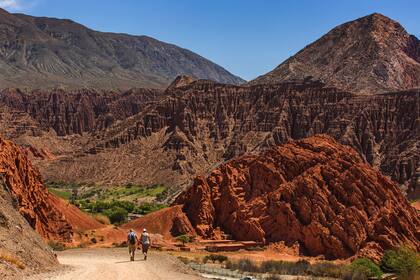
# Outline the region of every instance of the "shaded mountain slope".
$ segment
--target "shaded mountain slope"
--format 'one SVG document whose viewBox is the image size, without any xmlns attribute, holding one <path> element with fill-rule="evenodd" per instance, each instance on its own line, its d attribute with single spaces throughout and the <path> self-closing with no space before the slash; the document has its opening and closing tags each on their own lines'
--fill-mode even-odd
<svg viewBox="0 0 420 280">
<path fill-rule="evenodd" d="M 200 78 L 210 79 L 221 82 L 237 84 L 244 82 L 221 67 L 202 57 L 188 50 L 144 36 L 133 36 L 125 34 L 106 33 L 94 31 L 70 20 L 30 16 L 21 14 L 12 14 L 0 9 L 0 39 L 2 43 L 0 50 L 0 80 L 2 88 L 11 87 L 47 88 L 61 86 L 76 88 L 86 87 L 107 88 L 153 87 L 158 88 L 167 86 L 177 75 L 186 74 Z"/>
</svg>

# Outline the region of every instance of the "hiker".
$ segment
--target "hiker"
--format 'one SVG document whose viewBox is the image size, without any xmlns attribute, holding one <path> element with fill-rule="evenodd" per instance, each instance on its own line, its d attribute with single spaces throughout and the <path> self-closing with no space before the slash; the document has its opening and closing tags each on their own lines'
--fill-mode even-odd
<svg viewBox="0 0 420 280">
<path fill-rule="evenodd" d="M 142 252 L 144 256 L 144 260 L 147 260 L 147 256 L 148 250 L 151 244 L 151 240 L 149 234 L 146 229 L 145 227 L 143 230 L 143 234 L 142 232 L 140 240 L 142 247 Z"/>
<path fill-rule="evenodd" d="M 127 236 L 127 241 L 129 252 L 130 257 L 130 261 L 134 261 L 135 252 L 136 248 L 136 244 L 138 243 L 138 239 L 136 234 L 133 229 L 130 229 Z"/>
</svg>

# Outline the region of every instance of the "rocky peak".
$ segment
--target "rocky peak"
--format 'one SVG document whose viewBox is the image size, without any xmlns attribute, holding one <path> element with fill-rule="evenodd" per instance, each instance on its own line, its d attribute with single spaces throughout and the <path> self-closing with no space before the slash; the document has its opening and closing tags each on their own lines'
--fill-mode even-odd
<svg viewBox="0 0 420 280">
<path fill-rule="evenodd" d="M 167 90 L 170 90 L 186 86 L 194 82 L 196 80 L 192 77 L 187 75 L 178 75 L 173 82 L 168 86 Z"/>
<path fill-rule="evenodd" d="M 415 36 L 408 34 L 404 28 L 397 22 L 379 13 L 375 13 L 338 26 L 313 43 L 307 46 L 295 55 L 285 61 L 272 71 L 250 82 L 251 84 L 274 83 L 287 80 L 302 79 L 309 77 L 323 81 L 327 84 L 355 92 L 370 93 L 408 89 L 420 87 L 420 42 Z"/>
</svg>

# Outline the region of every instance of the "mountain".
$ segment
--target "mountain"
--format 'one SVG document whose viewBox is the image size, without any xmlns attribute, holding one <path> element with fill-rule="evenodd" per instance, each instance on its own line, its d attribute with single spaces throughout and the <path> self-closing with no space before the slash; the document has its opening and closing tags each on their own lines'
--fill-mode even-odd
<svg viewBox="0 0 420 280">
<path fill-rule="evenodd" d="M 341 25 L 335 28 L 313 43 L 307 46 L 296 54 L 285 61 L 269 73 L 261 76 L 250 82 L 252 84 L 275 83 L 282 81 L 298 79 L 311 79 L 320 80 L 331 86 L 335 86 L 350 91 L 366 93 L 401 90 L 420 87 L 420 42 L 414 35 L 409 35 L 399 23 L 380 14 L 375 13 Z"/>
<path fill-rule="evenodd" d="M 383 252 L 400 244 L 405 244 L 419 250 L 418 229 L 420 225 L 420 216 L 404 197 L 396 184 L 364 162 L 357 152 L 347 146 L 341 145 L 328 136 L 318 135 L 297 141 L 293 141 L 260 153 L 239 157 L 227 162 L 212 170 L 208 175 L 196 177 L 192 186 L 176 199 L 175 205 L 181 205 L 184 211 L 199 235 L 206 238 L 220 238 L 220 231 L 236 240 L 267 242 L 284 242 L 288 246 L 298 245 L 300 255 L 318 256 L 322 255 L 328 259 L 341 259 L 356 256 L 367 256 L 378 261 Z"/>
<path fill-rule="evenodd" d="M 105 33 L 92 30 L 70 20 L 41 17 L 35 17 L 22 14 L 11 14 L 0 8 L 0 40 L 2 44 L 0 48 L 0 82 L 2 88 L 9 87 L 49 88 L 61 86 L 75 88 L 89 87 L 110 89 L 115 88 L 146 87 L 162 88 L 167 86 L 177 75 L 186 74 L 199 78 L 209 79 L 220 82 L 236 84 L 243 83 L 242 79 L 233 75 L 221 67 L 202 57 L 188 50 L 144 36 L 134 36 L 123 34 Z"/>
<path fill-rule="evenodd" d="M 300 139 L 321 133 L 330 135 L 341 143 L 352 146 L 370 164 L 389 176 L 411 195 L 419 197 L 420 185 L 420 121 L 420 90 L 414 90 L 372 95 L 360 95 L 308 81 L 304 83 L 293 82 L 269 85 L 245 86 L 224 85 L 208 81 L 195 81 L 181 76 L 167 91 L 139 89 L 126 91 L 73 90 L 32 91 L 8 90 L 0 91 L 0 132 L 20 145 L 28 147 L 31 156 L 45 178 L 51 181 L 106 184 L 135 183 L 145 185 L 164 184 L 176 192 L 190 184 L 192 179 L 199 174 L 205 174 L 219 164 L 240 155 L 264 150 L 294 139 Z"/>
</svg>

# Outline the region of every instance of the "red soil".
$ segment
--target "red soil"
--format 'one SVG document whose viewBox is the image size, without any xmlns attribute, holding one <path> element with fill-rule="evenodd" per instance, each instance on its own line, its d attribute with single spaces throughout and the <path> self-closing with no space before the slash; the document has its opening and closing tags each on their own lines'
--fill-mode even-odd
<svg viewBox="0 0 420 280">
<path fill-rule="evenodd" d="M 122 226 L 123 229 L 127 230 L 131 228 L 140 233 L 145 227 L 151 233 L 159 234 L 166 238 L 171 238 L 174 236 L 185 234 L 191 234 L 195 235 L 195 231 L 185 214 L 182 211 L 182 207 L 178 205 L 176 206 L 170 207 L 147 215 L 134 220 Z"/>
<path fill-rule="evenodd" d="M 71 225 L 74 231 L 83 231 L 101 228 L 105 226 L 100 223 L 90 216 L 82 212 L 80 209 L 68 202 L 51 194 L 50 198 L 50 202 L 59 212 L 63 214 L 64 219 Z"/>
</svg>

